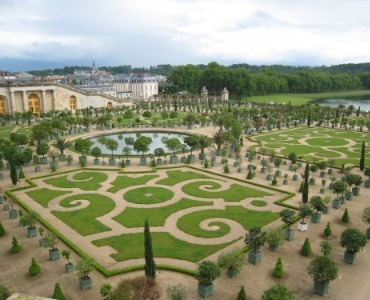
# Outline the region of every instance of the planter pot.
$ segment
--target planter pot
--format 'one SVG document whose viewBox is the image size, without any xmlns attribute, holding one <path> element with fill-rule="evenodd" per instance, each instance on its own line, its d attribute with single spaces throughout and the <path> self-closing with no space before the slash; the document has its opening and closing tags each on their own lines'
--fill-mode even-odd
<svg viewBox="0 0 370 300">
<path fill-rule="evenodd" d="M 329 283 L 315 282 L 314 283 L 314 291 L 315 293 L 323 296 L 327 296 L 328 295 L 329 287 Z"/>
<path fill-rule="evenodd" d="M 292 165 L 289 165 L 288 169 L 290 170 L 288 171 L 292 171 L 294 167 L 294 165 L 290 164 Z"/>
<path fill-rule="evenodd" d="M 330 183 L 329 185 L 329 189 L 333 189 L 334 183 Z"/>
<path fill-rule="evenodd" d="M 157 165 L 163 165 L 163 160 L 161 159 L 157 159 L 156 162 Z"/>
<path fill-rule="evenodd" d="M 366 232 L 366 235 L 369 240 L 370 238 L 370 227 L 369 227 Z"/>
<path fill-rule="evenodd" d="M 87 162 L 87 157 L 85 156 L 80 156 L 79 158 L 79 162 L 80 164 L 83 160 L 86 164 Z"/>
<path fill-rule="evenodd" d="M 201 285 L 203 284 L 198 283 L 198 293 L 200 296 L 205 298 L 211 296 L 213 293 L 213 284 L 211 284 L 207 286 Z"/>
<path fill-rule="evenodd" d="M 127 160 L 129 159 L 125 160 L 125 162 L 126 166 L 130 166 L 131 164 L 131 160 Z"/>
<path fill-rule="evenodd" d="M 216 165 L 217 164 L 213 161 L 211 161 L 211 167 L 215 167 Z"/>
<path fill-rule="evenodd" d="M 181 157 L 181 162 L 185 164 L 186 162 L 187 164 L 187 157 Z"/>
<path fill-rule="evenodd" d="M 52 261 L 60 259 L 60 253 L 58 249 L 50 249 L 49 252 L 49 259 Z"/>
<path fill-rule="evenodd" d="M 275 171 L 275 175 L 276 177 L 280 177 L 281 176 L 281 172 L 282 171 L 279 170 Z"/>
<path fill-rule="evenodd" d="M 66 161 L 66 155 L 65 154 L 61 154 L 59 157 L 59 161 L 63 162 Z"/>
<path fill-rule="evenodd" d="M 79 285 L 81 290 L 86 290 L 90 288 L 91 288 L 92 284 L 92 281 L 90 277 L 85 277 L 87 278 L 79 278 Z"/>
<path fill-rule="evenodd" d="M 267 175 L 266 178 L 266 180 L 271 181 L 273 179 L 272 175 Z"/>
<path fill-rule="evenodd" d="M 100 163 L 100 159 L 94 159 L 93 164 L 95 165 L 99 165 Z"/>
<path fill-rule="evenodd" d="M 254 165 L 253 164 L 249 164 L 247 167 L 248 171 L 253 171 L 254 169 Z"/>
<path fill-rule="evenodd" d="M 264 167 L 261 168 L 261 173 L 265 173 L 266 172 L 266 168 Z"/>
<path fill-rule="evenodd" d="M 0 196 L 0 204 L 3 204 L 4 202 L 4 197 L 2 196 Z"/>
<path fill-rule="evenodd" d="M 311 217 L 311 222 L 316 224 L 320 222 L 321 218 L 321 214 L 313 214 Z"/>
<path fill-rule="evenodd" d="M 40 163 L 43 164 L 47 164 L 48 162 L 48 161 L 47 157 L 41 157 L 40 159 Z"/>
<path fill-rule="evenodd" d="M 25 147 L 21 146 L 18 148 L 19 153 L 24 153 L 25 149 Z"/>
<path fill-rule="evenodd" d="M 335 208 L 340 208 L 341 206 L 341 201 L 338 199 L 336 199 L 332 201 L 332 207 Z"/>
<path fill-rule="evenodd" d="M 58 163 L 59 162 L 55 161 L 50 163 L 50 167 L 53 168 L 58 169 Z"/>
<path fill-rule="evenodd" d="M 27 228 L 28 237 L 33 237 L 37 236 L 37 228 L 35 227 L 29 227 L 31 228 Z"/>
<path fill-rule="evenodd" d="M 67 263 L 66 265 L 65 263 L 65 268 L 66 272 L 69 272 L 67 273 L 74 271 L 75 268 L 74 267 L 73 263 Z"/>
<path fill-rule="evenodd" d="M 329 210 L 329 207 L 325 206 L 322 210 L 323 215 L 324 214 L 328 214 Z"/>
<path fill-rule="evenodd" d="M 109 165 L 111 166 L 115 166 L 116 164 L 116 159 L 114 158 L 109 158 Z"/>
<path fill-rule="evenodd" d="M 356 252 L 352 253 L 352 252 L 345 251 L 344 256 L 344 260 L 346 263 L 353 264 L 356 258 L 357 253 Z"/>
<path fill-rule="evenodd" d="M 14 210 L 9 210 L 9 218 L 12 219 L 16 219 L 18 216 L 18 211 L 13 209 Z"/>
<path fill-rule="evenodd" d="M 248 262 L 253 263 L 251 264 L 256 264 L 260 262 L 262 254 L 260 251 L 256 251 L 256 252 L 252 250 L 253 251 L 249 251 L 248 256 Z"/>
<path fill-rule="evenodd" d="M 328 175 L 331 175 L 333 173 L 333 169 L 331 168 L 329 168 L 328 171 Z"/>
<path fill-rule="evenodd" d="M 286 179 L 283 180 L 283 185 L 288 185 L 288 180 Z"/>
<path fill-rule="evenodd" d="M 240 166 L 237 170 L 238 173 L 242 173 L 242 168 Z"/>
<path fill-rule="evenodd" d="M 238 272 L 237 271 L 237 270 L 230 268 L 228 268 L 227 271 L 227 275 L 229 278 L 233 278 L 236 277 Z"/>
<path fill-rule="evenodd" d="M 346 200 L 344 196 L 340 196 L 339 199 L 340 200 L 342 205 L 345 204 Z"/>
<path fill-rule="evenodd" d="M 298 180 L 299 176 L 300 175 L 294 174 L 293 176 L 293 180 L 296 181 Z"/>
<path fill-rule="evenodd" d="M 351 192 L 346 192 L 345 195 L 345 199 L 347 200 L 351 200 L 353 197 L 353 193 Z"/>
<path fill-rule="evenodd" d="M 269 246 L 268 246 L 270 251 L 273 252 L 275 252 L 278 248 L 278 246 L 277 245 L 273 245 L 269 244 Z"/>
<path fill-rule="evenodd" d="M 291 230 L 286 229 L 285 232 L 285 240 L 290 241 L 294 239 L 295 232 L 293 231 L 295 230 L 289 229 Z"/>
<path fill-rule="evenodd" d="M 301 222 L 298 222 L 297 226 L 298 230 L 302 232 L 307 231 L 308 227 L 308 223 L 304 222 L 305 223 Z"/>
<path fill-rule="evenodd" d="M 147 164 L 147 158 L 145 157 L 140 157 L 140 165 L 142 166 L 146 166 Z"/>
<path fill-rule="evenodd" d="M 198 157 L 199 157 L 200 160 L 205 160 L 206 156 L 206 154 L 204 153 L 200 153 Z"/>
<path fill-rule="evenodd" d="M 320 194 L 325 194 L 325 189 L 323 188 L 320 189 Z"/>
<path fill-rule="evenodd" d="M 310 178 L 309 180 L 309 184 L 312 185 L 314 185 L 316 180 L 314 179 L 316 178 Z"/>
<path fill-rule="evenodd" d="M 3 206 L 4 211 L 10 211 L 10 205 L 8 204 L 4 204 L 4 208 Z"/>
<path fill-rule="evenodd" d="M 358 187 L 354 187 L 353 189 L 352 187 L 352 192 L 354 196 L 359 196 L 360 192 L 360 188 Z"/>
<path fill-rule="evenodd" d="M 370 188 L 370 180 L 366 180 L 364 183 L 365 188 Z"/>
<path fill-rule="evenodd" d="M 178 161 L 178 157 L 176 156 L 170 156 L 170 164 L 176 164 Z"/>
<path fill-rule="evenodd" d="M 321 173 L 320 171 L 320 178 L 324 178 L 326 176 L 326 172 L 322 171 Z"/>
<path fill-rule="evenodd" d="M 4 178 L 4 176 L 2 172 L 0 172 L 0 180 L 3 180 Z"/>
<path fill-rule="evenodd" d="M 193 153 L 192 155 L 188 155 L 189 158 L 190 156 L 190 161 L 193 162 L 195 162 L 195 156 Z"/>
</svg>

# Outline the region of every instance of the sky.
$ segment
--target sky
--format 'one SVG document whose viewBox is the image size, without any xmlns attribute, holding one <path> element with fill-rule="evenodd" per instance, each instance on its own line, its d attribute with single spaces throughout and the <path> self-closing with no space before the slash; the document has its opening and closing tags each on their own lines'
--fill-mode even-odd
<svg viewBox="0 0 370 300">
<path fill-rule="evenodd" d="M 302 66 L 332 65 L 346 63 L 370 62 L 370 1 L 366 0 L 189 0 L 10 0 L 0 0 L 0 70 L 21 71 L 61 67 L 66 65 L 91 66 L 93 59 L 98 66 L 109 66 L 130 65 L 134 67 L 147 67 L 162 64 L 180 65 L 191 64 L 206 64 L 215 61 L 223 65 L 230 65 L 236 63 L 245 63 L 253 65 L 265 65 L 278 64 Z"/>
</svg>

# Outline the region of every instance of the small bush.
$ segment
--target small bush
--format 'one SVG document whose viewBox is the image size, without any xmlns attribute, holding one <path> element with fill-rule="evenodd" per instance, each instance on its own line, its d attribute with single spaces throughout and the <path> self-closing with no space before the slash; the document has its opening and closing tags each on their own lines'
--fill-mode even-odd
<svg viewBox="0 0 370 300">
<path fill-rule="evenodd" d="M 185 286 L 181 284 L 179 284 L 177 285 L 168 287 L 166 291 L 168 299 L 173 300 L 186 300 L 188 299 L 187 295 L 187 291 Z"/>
<path fill-rule="evenodd" d="M 346 208 L 341 220 L 342 220 L 343 223 L 348 224 L 350 220 L 349 213 L 348 214 L 348 209 Z"/>
<path fill-rule="evenodd" d="M 329 241 L 325 241 L 325 240 L 320 243 L 321 251 L 321 253 L 326 256 L 330 256 L 330 254 L 332 249 L 332 245 Z"/>
<path fill-rule="evenodd" d="M 0 285 L 0 300 L 4 300 L 8 298 L 10 296 L 10 292 L 9 292 L 8 288 L 5 287 Z"/>
<path fill-rule="evenodd" d="M 275 175 L 274 178 L 272 181 L 272 185 L 274 185 L 274 187 L 277 183 L 277 180 Z"/>
<path fill-rule="evenodd" d="M 0 237 L 4 236 L 5 234 L 6 233 L 4 228 L 0 220 Z"/>
<path fill-rule="evenodd" d="M 10 251 L 12 254 L 16 254 L 20 252 L 21 250 L 21 246 L 19 245 L 18 241 L 15 236 L 13 236 L 12 241 L 12 246 L 10 250 Z"/>
<path fill-rule="evenodd" d="M 86 161 L 83 159 L 80 160 L 80 165 L 81 167 L 85 167 L 86 165 Z"/>
<path fill-rule="evenodd" d="M 208 168 L 209 167 L 209 163 L 207 159 L 205 159 L 204 166 L 204 168 Z"/>
<path fill-rule="evenodd" d="M 229 167 L 228 164 L 225 164 L 223 168 L 225 174 L 226 172 L 226 174 L 230 173 Z"/>
<path fill-rule="evenodd" d="M 156 163 L 154 159 L 152 159 L 151 162 L 150 166 L 152 167 L 156 167 Z"/>
<path fill-rule="evenodd" d="M 29 268 L 29 275 L 33 277 L 38 275 L 40 272 L 40 267 L 36 261 L 35 258 L 32 258 L 31 264 Z"/>
<path fill-rule="evenodd" d="M 124 168 L 126 167 L 125 161 L 123 159 L 120 164 L 121 167 Z"/>
<path fill-rule="evenodd" d="M 253 174 L 252 171 L 249 170 L 246 178 L 250 180 L 254 179 L 253 178 Z"/>
<path fill-rule="evenodd" d="M 332 234 L 331 225 L 330 227 L 330 222 L 328 222 L 325 229 L 324 230 L 324 234 L 327 238 L 328 237 Z"/>
<path fill-rule="evenodd" d="M 22 168 L 21 167 L 18 177 L 20 179 L 24 179 L 25 177 L 24 173 Z"/>
<path fill-rule="evenodd" d="M 100 293 L 104 300 L 105 299 L 108 297 L 112 290 L 112 286 L 111 284 L 106 282 L 107 283 L 103 283 L 100 288 Z"/>
<path fill-rule="evenodd" d="M 282 261 L 283 260 L 279 257 L 276 263 L 275 267 L 273 271 L 273 276 L 276 278 L 280 278 L 284 277 L 284 271 Z"/>
<path fill-rule="evenodd" d="M 236 300 L 247 300 L 247 296 L 245 291 L 244 286 L 241 286 L 241 287 Z"/>
<path fill-rule="evenodd" d="M 55 285 L 53 296 L 53 299 L 60 300 L 65 300 L 65 297 L 58 282 Z"/>
<path fill-rule="evenodd" d="M 306 256 L 310 256 L 312 252 L 311 246 L 310 243 L 309 238 L 306 238 L 303 245 L 302 246 L 301 250 L 300 251 L 301 255 Z"/>
</svg>

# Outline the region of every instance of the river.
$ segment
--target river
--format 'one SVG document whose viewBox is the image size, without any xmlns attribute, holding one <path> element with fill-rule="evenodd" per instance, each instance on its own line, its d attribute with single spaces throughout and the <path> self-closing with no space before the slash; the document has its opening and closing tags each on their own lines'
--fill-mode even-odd
<svg viewBox="0 0 370 300">
<path fill-rule="evenodd" d="M 369 112 L 370 110 L 370 95 L 365 95 L 367 96 L 357 96 L 336 98 L 325 99 L 313 100 L 309 102 L 312 103 L 317 103 L 321 105 L 333 107 L 337 107 L 341 104 L 347 107 L 351 105 L 355 106 L 355 110 L 357 110 L 359 106 L 361 110 Z"/>
</svg>

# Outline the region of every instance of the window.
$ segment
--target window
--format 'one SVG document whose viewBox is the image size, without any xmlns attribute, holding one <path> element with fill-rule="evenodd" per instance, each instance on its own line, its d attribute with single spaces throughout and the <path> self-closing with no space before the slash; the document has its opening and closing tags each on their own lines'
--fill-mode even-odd
<svg viewBox="0 0 370 300">
<path fill-rule="evenodd" d="M 70 108 L 71 110 L 75 110 L 77 108 L 76 97 L 74 96 L 70 96 Z"/>
<path fill-rule="evenodd" d="M 29 111 L 31 111 L 33 113 L 40 113 L 40 101 L 38 95 L 34 94 L 31 94 L 28 98 L 28 105 Z"/>
<path fill-rule="evenodd" d="M 6 114 L 6 100 L 2 97 L 0 97 L 0 114 Z"/>
</svg>

